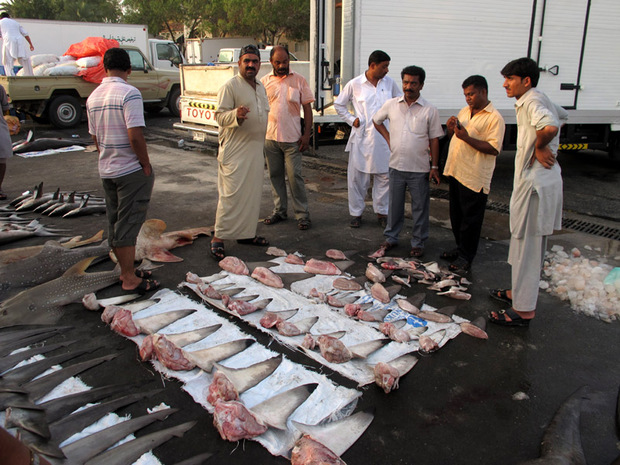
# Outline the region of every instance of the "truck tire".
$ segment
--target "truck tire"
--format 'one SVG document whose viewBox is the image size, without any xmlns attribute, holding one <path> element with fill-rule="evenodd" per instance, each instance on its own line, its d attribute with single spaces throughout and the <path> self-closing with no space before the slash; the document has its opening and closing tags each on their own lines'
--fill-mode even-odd
<svg viewBox="0 0 620 465">
<path fill-rule="evenodd" d="M 174 87 L 170 92 L 168 103 L 168 108 L 171 114 L 175 117 L 180 117 L 180 102 L 181 92 L 179 87 Z"/>
<path fill-rule="evenodd" d="M 144 108 L 146 112 L 152 114 L 156 114 L 163 110 L 164 106 L 160 105 L 152 104 L 148 104 L 150 105 L 145 105 Z"/>
<path fill-rule="evenodd" d="M 59 128 L 71 128 L 77 126 L 81 121 L 83 112 L 81 102 L 75 97 L 68 95 L 59 95 L 50 103 L 48 113 L 50 121 L 53 125 Z"/>
</svg>

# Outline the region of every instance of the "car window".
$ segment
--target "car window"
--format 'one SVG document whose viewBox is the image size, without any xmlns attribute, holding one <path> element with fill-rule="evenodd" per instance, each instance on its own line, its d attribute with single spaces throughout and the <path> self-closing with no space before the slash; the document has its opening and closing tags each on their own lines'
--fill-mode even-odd
<svg viewBox="0 0 620 465">
<path fill-rule="evenodd" d="M 136 50 L 127 50 L 130 58 L 132 70 L 135 71 L 143 71 L 149 67 L 145 62 L 144 58 L 140 52 Z"/>
</svg>

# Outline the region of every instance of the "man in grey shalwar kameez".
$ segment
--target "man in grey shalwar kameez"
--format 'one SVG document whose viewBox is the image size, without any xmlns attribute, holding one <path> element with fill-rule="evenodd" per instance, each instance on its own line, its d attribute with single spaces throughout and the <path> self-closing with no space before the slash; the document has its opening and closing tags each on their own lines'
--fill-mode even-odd
<svg viewBox="0 0 620 465">
<path fill-rule="evenodd" d="M 559 131 L 568 116 L 566 110 L 555 104 L 543 93 L 536 89 L 539 77 L 538 64 L 529 58 L 520 58 L 507 64 L 501 72 L 505 79 L 504 86 L 508 96 L 518 99 L 515 104 L 518 130 L 517 150 L 515 160 L 514 186 L 510 204 L 510 218 L 511 240 L 508 261 L 512 267 L 512 290 L 491 290 L 491 296 L 512 304 L 511 308 L 491 313 L 490 322 L 506 326 L 527 326 L 535 314 L 539 288 L 540 272 L 546 246 L 546 238 L 561 227 L 563 196 L 561 170 L 556 160 L 559 143 Z"/>
<path fill-rule="evenodd" d="M 219 126 L 218 177 L 218 191 L 219 195 L 214 234 L 211 244 L 211 254 L 217 260 L 221 260 L 225 255 L 223 239 L 237 239 L 238 243 L 264 246 L 269 244 L 266 239 L 256 235 L 262 193 L 264 160 L 263 151 L 269 111 L 268 102 L 264 86 L 256 78 L 260 65 L 260 53 L 257 47 L 249 45 L 241 49 L 239 61 L 239 74 L 232 78 L 219 89 L 217 108 L 215 118 Z"/>
</svg>

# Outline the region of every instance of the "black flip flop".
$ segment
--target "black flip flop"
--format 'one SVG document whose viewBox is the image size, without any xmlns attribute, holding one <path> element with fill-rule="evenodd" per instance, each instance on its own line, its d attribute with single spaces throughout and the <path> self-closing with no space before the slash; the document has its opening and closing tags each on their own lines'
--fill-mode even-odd
<svg viewBox="0 0 620 465">
<path fill-rule="evenodd" d="M 135 271 L 135 275 L 140 278 L 143 279 L 148 279 L 152 277 L 152 272 L 148 270 L 136 269 Z"/>
<path fill-rule="evenodd" d="M 143 279 L 140 283 L 136 288 L 132 289 L 123 289 L 124 292 L 129 293 L 137 293 L 143 295 L 148 292 L 158 289 L 162 285 L 158 281 L 150 279 Z"/>
<path fill-rule="evenodd" d="M 245 239 L 241 239 L 237 240 L 237 243 L 242 244 L 248 245 L 263 246 L 267 246 L 269 245 L 269 241 L 265 238 L 260 236 L 256 236 L 253 238 Z"/>
<path fill-rule="evenodd" d="M 210 252 L 212 256 L 215 260 L 219 262 L 220 261 L 226 256 L 225 254 L 224 243 L 222 242 L 211 242 L 210 247 Z"/>
<path fill-rule="evenodd" d="M 507 295 L 507 289 L 493 289 L 489 291 L 489 296 L 494 299 L 512 306 L 512 299 L 510 299 Z"/>
<path fill-rule="evenodd" d="M 511 326 L 528 327 L 530 323 L 530 319 L 525 319 L 518 315 L 512 308 L 507 308 L 509 309 L 504 309 L 497 312 L 497 317 L 494 317 L 492 313 L 489 316 L 489 322 L 502 326 Z M 507 317 L 511 319 L 509 321 Z"/>
</svg>

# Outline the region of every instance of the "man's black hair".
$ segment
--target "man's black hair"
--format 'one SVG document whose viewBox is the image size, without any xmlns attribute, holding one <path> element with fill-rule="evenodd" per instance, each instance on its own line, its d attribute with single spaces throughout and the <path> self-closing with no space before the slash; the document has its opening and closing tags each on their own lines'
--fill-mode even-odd
<svg viewBox="0 0 620 465">
<path fill-rule="evenodd" d="M 462 84 L 462 88 L 464 89 L 471 86 L 479 90 L 484 90 L 488 92 L 488 84 L 486 80 L 483 76 L 477 75 L 472 75 L 465 79 Z"/>
<path fill-rule="evenodd" d="M 10 18 L 10 16 L 8 12 L 2 12 L 0 15 L 0 19 L 9 18 Z"/>
<path fill-rule="evenodd" d="M 391 59 L 389 55 L 385 52 L 381 50 L 374 50 L 370 55 L 368 59 L 368 64 L 369 68 L 372 63 L 378 64 L 387 61 L 391 61 Z"/>
<path fill-rule="evenodd" d="M 259 59 L 260 61 L 260 57 L 261 57 L 259 48 L 255 45 L 253 44 L 249 44 L 243 47 L 242 47 L 240 51 L 239 58 L 240 59 L 246 54 L 252 54 L 256 55 Z"/>
<path fill-rule="evenodd" d="M 270 51 L 270 59 L 273 58 L 274 53 L 278 50 L 281 49 L 283 49 L 286 53 L 288 57 L 290 57 L 290 53 L 287 46 L 277 45 L 275 47 L 274 45 Z"/>
<path fill-rule="evenodd" d="M 127 71 L 131 69 L 131 63 L 130 58 L 126 50 L 119 48 L 111 48 L 106 51 L 104 55 L 103 60 L 104 69 L 109 70 Z"/>
<path fill-rule="evenodd" d="M 412 65 L 404 68 L 401 72 L 401 79 L 403 79 L 405 75 L 416 76 L 420 77 L 419 78 L 420 84 L 424 84 L 425 78 L 425 72 L 423 68 L 416 66 Z"/>
<path fill-rule="evenodd" d="M 536 87 L 538 83 L 540 75 L 538 64 L 530 58 L 523 57 L 512 61 L 505 65 L 501 72 L 504 77 L 511 76 L 517 76 L 521 78 L 530 77 L 532 87 Z"/>
</svg>

